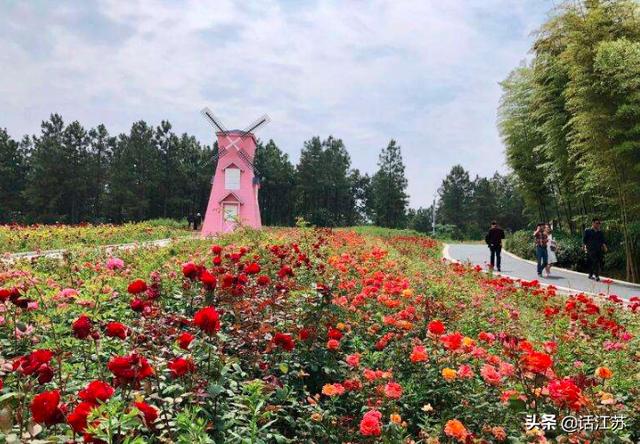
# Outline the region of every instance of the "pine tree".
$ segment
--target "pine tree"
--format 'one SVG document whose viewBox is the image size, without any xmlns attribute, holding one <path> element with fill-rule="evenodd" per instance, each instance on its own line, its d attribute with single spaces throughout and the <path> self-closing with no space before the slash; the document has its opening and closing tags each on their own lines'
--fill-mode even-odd
<svg viewBox="0 0 640 444">
<path fill-rule="evenodd" d="M 67 205 L 67 188 L 66 179 L 75 173 L 69 168 L 70 164 L 65 151 L 63 142 L 64 122 L 59 114 L 52 114 L 49 121 L 43 121 L 41 125 L 41 132 L 40 137 L 33 136 L 33 146 L 30 157 L 30 169 L 24 194 L 31 214 L 34 219 L 45 222 L 69 222 L 71 217 Z"/>
<path fill-rule="evenodd" d="M 472 211 L 471 205 L 472 195 L 472 183 L 470 179 L 469 174 L 461 165 L 455 165 L 443 181 L 438 191 L 439 197 L 439 204 L 437 210 L 438 220 L 440 224 L 446 224 L 455 225 L 464 232 L 468 229 Z"/>
<path fill-rule="evenodd" d="M 16 141 L 11 138 L 5 129 L 0 128 L 0 223 L 6 223 L 18 218 L 19 214 L 24 210 L 24 202 L 21 195 L 26 185 L 25 177 L 27 173 L 27 163 L 25 146 L 28 146 L 29 139 L 22 143 Z"/>
<path fill-rule="evenodd" d="M 348 220 L 352 219 L 353 205 L 352 187 L 349 179 L 350 158 L 343 142 L 330 136 L 325 141 L 320 141 L 319 137 L 315 137 L 305 143 L 297 169 L 296 179 L 297 214 L 302 216 L 314 225 L 323 226 L 345 226 Z"/>
<path fill-rule="evenodd" d="M 160 157 L 154 141 L 154 130 L 143 121 L 134 123 L 128 135 L 121 134 L 118 138 L 114 152 L 111 171 L 110 196 L 111 215 L 116 221 L 141 220 L 148 218 L 159 217 L 160 199 L 155 191 L 159 188 L 159 183 L 162 179 Z"/>
<path fill-rule="evenodd" d="M 113 152 L 116 140 L 114 137 L 110 137 L 105 125 L 100 124 L 95 129 L 91 129 L 88 134 L 90 139 L 89 146 L 90 153 L 89 196 L 90 213 L 94 222 L 100 222 L 106 220 L 106 215 L 104 212 L 104 204 L 108 190 L 109 175 Z"/>
<path fill-rule="evenodd" d="M 287 155 L 280 150 L 272 139 L 266 145 L 258 144 L 255 156 L 255 165 L 261 176 L 261 184 L 259 192 L 259 202 L 261 211 L 262 223 L 266 225 L 277 226 L 288 226 L 294 224 L 294 206 L 295 170 Z"/>
<path fill-rule="evenodd" d="M 406 226 L 407 218 L 408 195 L 406 193 L 408 182 L 405 176 L 405 170 L 400 147 L 395 140 L 391 140 L 386 148 L 380 152 L 378 164 L 378 170 L 371 179 L 372 210 L 375 224 L 384 227 L 402 228 Z"/>
</svg>

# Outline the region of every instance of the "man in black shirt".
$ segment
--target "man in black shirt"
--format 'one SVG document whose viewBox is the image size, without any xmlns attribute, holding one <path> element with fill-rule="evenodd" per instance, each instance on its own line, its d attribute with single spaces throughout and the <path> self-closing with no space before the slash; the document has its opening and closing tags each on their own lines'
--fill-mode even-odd
<svg viewBox="0 0 640 444">
<path fill-rule="evenodd" d="M 202 217 L 200 213 L 197 213 L 194 218 L 193 227 L 194 230 L 198 230 L 202 221 Z"/>
<path fill-rule="evenodd" d="M 502 241 L 505 237 L 504 230 L 497 225 L 496 221 L 491 221 L 491 227 L 485 237 L 485 241 L 490 249 L 490 259 L 491 269 L 493 269 L 495 264 L 497 266 L 497 271 L 500 272 L 501 270 L 501 255 Z"/>
<path fill-rule="evenodd" d="M 605 238 L 603 233 L 601 230 L 601 221 L 597 218 L 592 219 L 592 227 L 585 230 L 583 237 L 583 250 L 587 253 L 589 273 L 589 279 L 600 280 L 600 273 L 605 253 L 607 252 L 607 247 Z"/>
</svg>

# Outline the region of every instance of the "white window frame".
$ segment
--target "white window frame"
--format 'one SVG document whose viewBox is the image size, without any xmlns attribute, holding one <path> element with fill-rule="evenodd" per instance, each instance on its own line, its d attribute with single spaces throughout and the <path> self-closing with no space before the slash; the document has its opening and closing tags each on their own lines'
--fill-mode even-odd
<svg viewBox="0 0 640 444">
<path fill-rule="evenodd" d="M 229 167 L 224 170 L 225 176 L 225 190 L 240 190 L 240 185 L 241 169 L 234 167 Z"/>
</svg>

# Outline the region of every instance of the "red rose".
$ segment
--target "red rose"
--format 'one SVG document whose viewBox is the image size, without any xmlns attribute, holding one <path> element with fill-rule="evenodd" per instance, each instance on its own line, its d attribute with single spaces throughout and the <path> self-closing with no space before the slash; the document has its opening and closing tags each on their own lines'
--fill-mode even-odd
<svg viewBox="0 0 640 444">
<path fill-rule="evenodd" d="M 334 339 L 329 339 L 327 342 L 327 348 L 330 350 L 336 350 L 340 347 L 340 343 L 338 340 Z"/>
<path fill-rule="evenodd" d="M 130 307 L 134 312 L 138 312 L 139 313 L 143 311 L 147 304 L 142 300 L 138 298 L 134 298 L 130 303 Z"/>
<path fill-rule="evenodd" d="M 246 273 L 251 274 L 256 274 L 260 273 L 261 269 L 260 265 L 258 263 L 254 262 L 253 262 L 246 266 L 245 271 Z"/>
<path fill-rule="evenodd" d="M 410 353 L 410 358 L 411 362 L 415 363 L 427 361 L 428 359 L 428 355 L 424 346 L 419 345 L 415 345 L 413 349 L 411 355 Z"/>
<path fill-rule="evenodd" d="M 67 422 L 71 427 L 74 432 L 79 434 L 84 433 L 87 426 L 87 420 L 89 415 L 91 411 L 96 405 L 89 402 L 82 402 L 76 406 L 76 407 L 67 417 Z"/>
<path fill-rule="evenodd" d="M 343 337 L 343 333 L 339 330 L 333 327 L 329 329 L 328 334 L 328 338 L 331 339 L 339 340 Z"/>
<path fill-rule="evenodd" d="M 215 266 L 220 266 L 222 262 L 222 258 L 219 256 L 215 256 L 212 261 Z"/>
<path fill-rule="evenodd" d="M 267 276 L 266 275 L 262 275 L 257 278 L 257 284 L 261 286 L 265 286 L 270 284 L 271 283 L 271 279 Z"/>
<path fill-rule="evenodd" d="M 298 335 L 300 340 L 304 341 L 308 340 L 311 336 L 311 330 L 307 328 L 304 328 L 300 330 Z"/>
<path fill-rule="evenodd" d="M 177 340 L 180 348 L 184 350 L 188 350 L 190 343 L 194 340 L 194 336 L 186 331 L 179 336 Z"/>
<path fill-rule="evenodd" d="M 215 308 L 211 306 L 202 309 L 197 312 L 194 317 L 194 324 L 202 330 L 209 335 L 213 335 L 220 330 L 220 324 L 219 315 Z"/>
<path fill-rule="evenodd" d="M 429 321 L 428 328 L 427 326 L 429 332 L 435 335 L 440 335 L 444 333 L 446 329 L 444 324 L 440 321 L 438 320 L 434 320 L 430 322 Z"/>
<path fill-rule="evenodd" d="M 284 278 L 288 276 L 292 276 L 294 275 L 293 271 L 291 267 L 287 265 L 283 265 L 279 271 L 278 270 L 278 275 L 280 278 Z"/>
<path fill-rule="evenodd" d="M 53 379 L 54 375 L 53 369 L 47 364 L 43 364 L 39 367 L 38 372 L 38 380 L 39 384 L 45 384 L 49 382 Z"/>
<path fill-rule="evenodd" d="M 151 427 L 156 420 L 158 416 L 158 412 L 157 408 L 143 402 L 135 402 L 134 405 L 143 415 L 144 422 L 147 427 Z"/>
<path fill-rule="evenodd" d="M 128 329 L 125 325 L 119 322 L 109 322 L 106 326 L 106 330 L 105 334 L 109 337 L 119 338 L 123 340 L 127 338 Z"/>
<path fill-rule="evenodd" d="M 220 255 L 222 253 L 223 249 L 222 247 L 218 245 L 215 245 L 211 247 L 211 252 L 216 255 Z"/>
<path fill-rule="evenodd" d="M 0 288 L 0 302 L 4 303 L 10 297 L 13 291 L 5 288 Z"/>
<path fill-rule="evenodd" d="M 232 286 L 234 282 L 235 278 L 232 273 L 225 273 L 222 277 L 222 284 L 223 288 L 228 288 Z"/>
<path fill-rule="evenodd" d="M 85 339 L 91 334 L 92 322 L 87 316 L 83 314 L 72 324 L 72 328 L 74 336 L 79 339 Z"/>
<path fill-rule="evenodd" d="M 454 351 L 461 347 L 462 343 L 463 336 L 459 332 L 455 332 L 455 333 L 447 335 L 440 336 L 440 341 L 447 350 Z"/>
<path fill-rule="evenodd" d="M 584 403 L 584 398 L 580 389 L 570 378 L 565 378 L 561 380 L 557 379 L 550 382 L 547 388 L 548 389 L 550 398 L 558 405 L 562 407 L 565 406 L 570 408 L 575 411 L 578 411 Z"/>
<path fill-rule="evenodd" d="M 521 358 L 521 360 L 525 368 L 530 371 L 535 373 L 542 374 L 553 365 L 552 357 L 545 353 L 532 351 Z"/>
<path fill-rule="evenodd" d="M 113 395 L 115 391 L 113 387 L 107 383 L 99 380 L 90 382 L 85 389 L 79 391 L 78 395 L 81 400 L 95 404 L 102 402 L 106 402 Z"/>
<path fill-rule="evenodd" d="M 489 344 L 493 343 L 495 339 L 495 335 L 491 334 L 493 333 L 482 332 L 478 335 L 478 339 Z"/>
<path fill-rule="evenodd" d="M 397 399 L 401 397 L 403 391 L 401 385 L 397 383 L 393 382 L 389 382 L 384 386 L 384 390 L 385 396 L 389 397 L 387 398 Z"/>
<path fill-rule="evenodd" d="M 145 281 L 141 279 L 136 279 L 128 285 L 128 292 L 132 294 L 139 294 L 145 292 L 147 289 L 147 285 Z"/>
<path fill-rule="evenodd" d="M 140 381 L 150 376 L 154 375 L 154 371 L 145 358 L 135 353 L 127 356 L 116 356 L 111 359 L 108 364 L 108 369 L 117 377 L 127 382 Z"/>
<path fill-rule="evenodd" d="M 183 264 L 182 269 L 183 274 L 185 277 L 194 280 L 197 276 L 199 271 L 199 267 L 193 263 L 192 262 L 188 262 L 188 263 Z"/>
<path fill-rule="evenodd" d="M 209 272 L 206 270 L 204 270 L 199 274 L 199 278 L 202 284 L 208 289 L 215 289 L 217 281 L 215 276 L 214 276 Z"/>
<path fill-rule="evenodd" d="M 59 404 L 60 400 L 60 392 L 57 390 L 40 393 L 34 397 L 31 404 L 31 411 L 34 422 L 50 426 L 55 424 L 64 422 L 65 419 L 64 414 Z"/>
<path fill-rule="evenodd" d="M 187 359 L 180 357 L 169 362 L 167 367 L 172 373 L 173 377 L 181 377 L 190 372 L 194 372 L 196 368 L 195 367 L 194 363 L 191 359 Z"/>
<path fill-rule="evenodd" d="M 34 350 L 31 354 L 16 359 L 13 363 L 12 369 L 21 373 L 26 376 L 33 375 L 37 375 L 39 383 L 42 384 L 49 382 L 53 379 L 53 371 L 48 364 L 54 355 L 50 350 L 42 349 Z"/>
<path fill-rule="evenodd" d="M 380 421 L 382 417 L 382 415 L 379 411 L 375 410 L 371 410 L 364 414 L 363 418 L 360 423 L 360 433 L 364 436 L 381 436 L 381 425 Z"/>
<path fill-rule="evenodd" d="M 283 333 L 278 332 L 273 336 L 272 343 L 276 346 L 282 348 L 287 351 L 290 351 L 294 349 L 295 345 L 291 335 Z"/>
</svg>

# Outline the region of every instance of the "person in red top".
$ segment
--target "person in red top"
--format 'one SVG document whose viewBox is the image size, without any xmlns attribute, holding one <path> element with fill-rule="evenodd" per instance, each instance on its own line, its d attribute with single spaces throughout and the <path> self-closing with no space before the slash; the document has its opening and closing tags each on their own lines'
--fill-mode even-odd
<svg viewBox="0 0 640 444">
<path fill-rule="evenodd" d="M 539 277 L 542 277 L 542 272 L 546 267 L 548 263 L 548 253 L 547 248 L 548 240 L 548 236 L 545 232 L 545 223 L 541 223 L 537 225 L 536 229 L 533 234 L 534 235 L 536 252 L 537 266 L 537 273 Z"/>
</svg>

